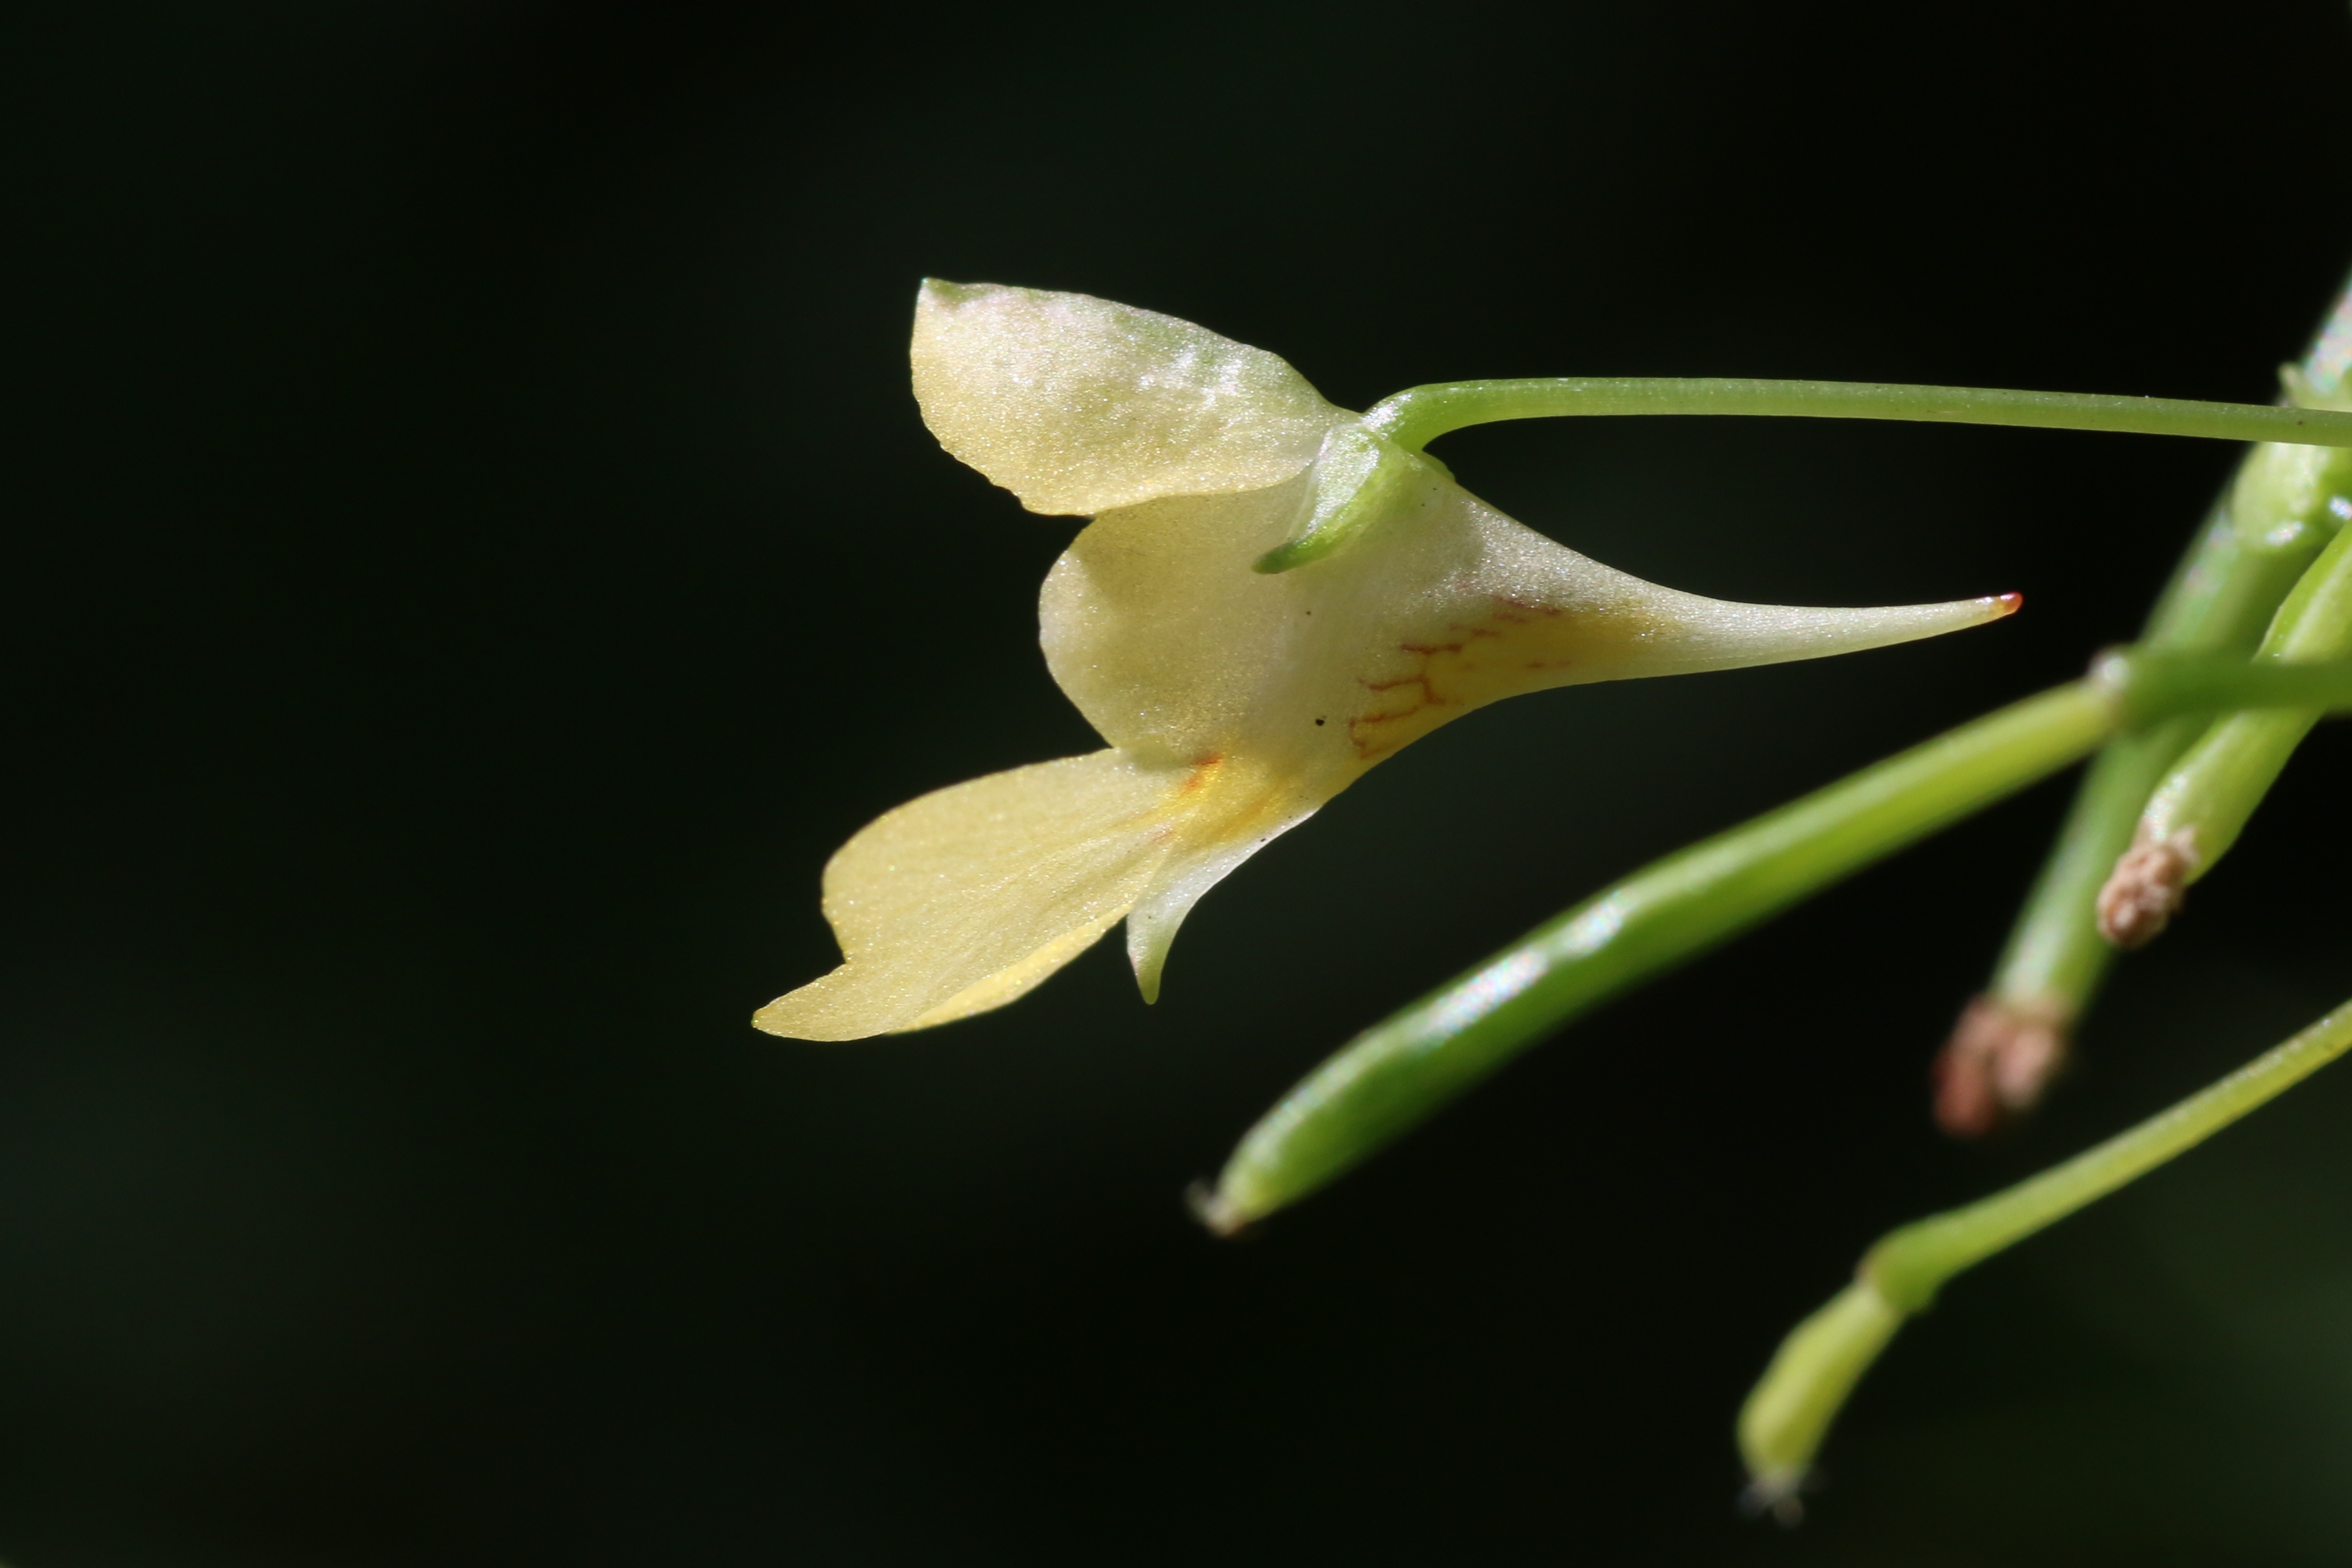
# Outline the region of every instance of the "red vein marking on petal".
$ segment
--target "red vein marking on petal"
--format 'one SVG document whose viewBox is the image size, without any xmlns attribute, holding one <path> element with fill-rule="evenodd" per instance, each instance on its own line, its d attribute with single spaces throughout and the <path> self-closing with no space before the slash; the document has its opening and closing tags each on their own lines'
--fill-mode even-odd
<svg viewBox="0 0 2352 1568">
<path fill-rule="evenodd" d="M 1559 621 L 1567 612 L 1559 606 L 1530 602 L 1497 595 L 1486 621 L 1445 626 L 1453 640 L 1400 643 L 1397 647 L 1415 661 L 1411 672 L 1384 681 L 1360 677 L 1359 684 L 1376 695 L 1412 689 L 1413 695 L 1397 700 L 1402 706 L 1381 706 L 1348 720 L 1348 737 L 1362 763 L 1370 764 L 1456 716 L 1430 714 L 1440 707 L 1467 711 L 1505 695 L 1538 688 L 1545 682 L 1497 678 L 1506 668 L 1521 676 L 1572 667 L 1582 654 L 1564 649 L 1548 657 L 1514 660 L 1478 656 L 1472 644 L 1496 639 L 1507 644 L 1544 622 Z M 1538 631 L 1538 646 L 1558 637 L 1565 628 L 1549 633 Z"/>
</svg>

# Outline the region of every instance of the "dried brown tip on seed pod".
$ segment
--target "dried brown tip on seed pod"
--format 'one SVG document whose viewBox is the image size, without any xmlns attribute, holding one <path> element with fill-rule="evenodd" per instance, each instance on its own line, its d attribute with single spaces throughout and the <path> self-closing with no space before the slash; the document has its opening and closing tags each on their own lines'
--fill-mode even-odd
<svg viewBox="0 0 2352 1568">
<path fill-rule="evenodd" d="M 1934 1066 L 1935 1119 L 1948 1135 L 1969 1140 L 1990 1133 L 2011 1116 L 2033 1107 L 2067 1058 L 2068 1041 L 2063 1019 L 2053 1010 L 1979 995 L 1968 1005 Z"/>
<path fill-rule="evenodd" d="M 2151 834 L 2144 824 L 2131 847 L 2120 858 L 2096 900 L 2097 926 L 2105 941 L 2126 951 L 2145 945 L 2161 933 L 2183 902 L 2185 885 L 2198 866 L 2193 828 L 2160 837 Z"/>
</svg>

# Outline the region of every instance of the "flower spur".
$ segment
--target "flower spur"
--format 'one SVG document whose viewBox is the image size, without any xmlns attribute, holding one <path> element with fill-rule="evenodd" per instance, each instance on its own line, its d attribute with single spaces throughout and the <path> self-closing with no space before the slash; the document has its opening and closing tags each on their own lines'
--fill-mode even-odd
<svg viewBox="0 0 2352 1568">
<path fill-rule="evenodd" d="M 1181 320 L 1081 295 L 928 281 L 919 295 L 911 357 L 924 420 L 947 450 L 1040 512 L 1094 517 L 1048 573 L 1041 601 L 1042 642 L 1052 676 L 1110 746 L 1098 753 L 1019 768 L 933 792 L 885 814 L 851 839 L 824 868 L 824 908 L 845 955 L 841 967 L 760 1009 L 756 1025 L 780 1036 L 837 1040 L 929 1027 L 1003 1006 L 1034 988 L 1125 918 L 1131 962 L 1147 1001 L 1155 998 L 1169 946 L 1188 911 L 1213 884 L 1392 753 L 1453 718 L 1500 698 L 1560 685 L 1776 663 L 1888 645 L 1995 620 L 2016 608 L 2014 595 L 1921 606 L 1843 610 L 1726 603 L 1656 586 L 1599 564 L 1519 525 L 1459 487 L 1439 463 L 1396 443 L 1378 423 L 1330 405 L 1284 361 Z"/>
</svg>

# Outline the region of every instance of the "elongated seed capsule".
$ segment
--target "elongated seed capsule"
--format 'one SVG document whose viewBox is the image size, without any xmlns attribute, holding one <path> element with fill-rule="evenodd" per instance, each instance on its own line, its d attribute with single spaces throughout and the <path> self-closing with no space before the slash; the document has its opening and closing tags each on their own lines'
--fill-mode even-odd
<svg viewBox="0 0 2352 1568">
<path fill-rule="evenodd" d="M 1539 927 L 1520 942 L 1362 1034 L 1297 1085 L 1247 1134 L 1196 1210 L 1210 1228 L 1227 1235 L 1320 1187 L 1415 1124 L 1561 1023 L 1886 854 L 2084 757 L 2112 732 L 2113 715 L 2087 683 L 2076 683 L 2015 704 L 1643 869 Z"/>
<path fill-rule="evenodd" d="M 2116 950 L 2100 932 L 2096 910 L 2100 891 L 2129 845 L 2149 797 L 2210 721 L 2183 718 L 2110 741 L 2089 768 L 2063 829 L 2015 924 L 1989 988 L 1968 1005 L 1936 1063 L 1935 1117 L 1953 1136 L 1974 1137 L 2035 1103 L 2067 1055 L 2072 1029 L 2090 1002 Z M 2147 651 L 2252 653 L 2284 598 L 2342 521 L 2343 499 L 2326 478 L 2348 467 L 2336 454 L 2264 443 L 2252 447 L 2184 556 L 2150 617 L 2138 646 Z M 2302 364 L 2285 369 L 2288 392 L 2298 401 L 2327 401 L 2338 395 L 2352 342 L 2352 287 L 2345 289 Z"/>
<path fill-rule="evenodd" d="M 2208 873 L 2227 852 L 2319 715 L 2310 709 L 2240 712 L 2217 720 L 2182 757 L 2151 797 L 2126 849 L 2097 896 L 2100 934 L 2118 947 L 2137 947 L 2158 935 L 2179 906 L 2187 886 Z M 2352 529 L 2340 529 L 2282 604 L 2256 657 L 2259 662 L 2307 663 L 2338 658 L 2352 652 Z M 2326 505 L 2352 515 L 2352 470 L 2326 475 L 2332 486 Z"/>
<path fill-rule="evenodd" d="M 1974 1204 L 1903 1226 L 1880 1239 L 1864 1256 L 1853 1283 L 1789 1333 L 1741 1410 L 1736 1434 L 1750 1475 L 1749 1502 L 1789 1518 L 1814 1455 L 1849 1395 L 1906 1317 L 1926 1308 L 1952 1277 L 2052 1225 L 2184 1153 L 2352 1049 L 2352 1003 L 2347 1004 L 2221 1081 L 2092 1149 Z"/>
</svg>

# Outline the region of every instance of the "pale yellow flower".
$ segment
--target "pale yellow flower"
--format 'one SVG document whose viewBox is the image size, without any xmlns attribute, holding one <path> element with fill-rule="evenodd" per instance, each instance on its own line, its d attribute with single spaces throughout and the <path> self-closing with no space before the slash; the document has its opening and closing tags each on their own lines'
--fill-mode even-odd
<svg viewBox="0 0 2352 1568">
<path fill-rule="evenodd" d="M 1514 522 L 1458 486 L 1434 461 L 1390 447 L 1276 357 L 1169 317 L 1083 296 L 929 281 L 919 294 L 912 352 L 915 393 L 941 444 L 1039 512 L 1094 516 L 1046 578 L 1040 612 L 1048 669 L 1110 748 L 986 777 L 929 794 L 885 814 L 853 838 L 825 867 L 823 903 L 846 962 L 759 1011 L 758 1027 L 788 1037 L 838 1040 L 940 1024 L 1012 1002 L 1125 919 L 1138 982 L 1151 999 L 1174 932 L 1201 896 L 1271 839 L 1298 824 L 1384 758 L 1456 716 L 1500 698 L 1558 685 L 1775 663 L 1899 643 L 1998 619 L 2013 599 L 1856 611 L 1718 602 L 1653 585 L 1594 562 Z M 1265 575 L 1252 564 L 1311 525 L 1352 507 L 1344 544 L 1297 569 Z"/>
</svg>

